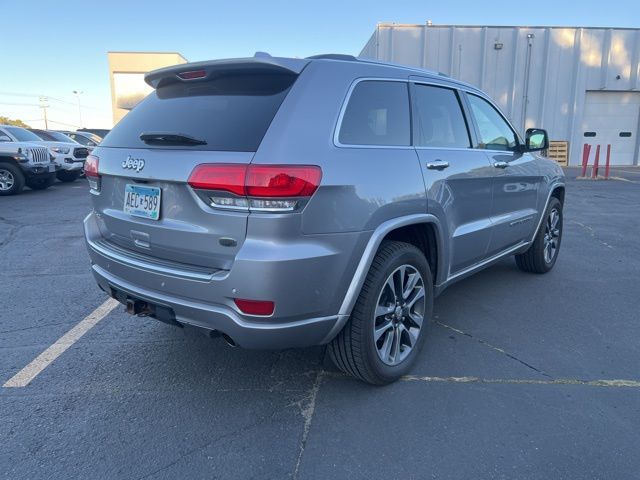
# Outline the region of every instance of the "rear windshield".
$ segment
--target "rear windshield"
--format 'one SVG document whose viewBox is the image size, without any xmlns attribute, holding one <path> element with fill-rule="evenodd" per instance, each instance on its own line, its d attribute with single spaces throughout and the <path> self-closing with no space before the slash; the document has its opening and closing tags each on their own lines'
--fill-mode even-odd
<svg viewBox="0 0 640 480">
<path fill-rule="evenodd" d="M 45 141 L 55 141 L 55 138 L 48 132 L 40 130 L 28 130 L 38 136 L 41 139 Z"/>
<path fill-rule="evenodd" d="M 105 138 L 100 145 L 107 147 L 210 150 L 227 151 L 256 151 L 264 135 L 297 75 L 281 74 L 235 74 L 204 82 L 180 82 L 161 87 L 151 93 L 121 120 Z M 185 135 L 205 141 L 207 145 L 183 146 L 173 146 L 161 144 L 147 144 L 138 138 L 144 133 L 169 133 Z"/>
</svg>

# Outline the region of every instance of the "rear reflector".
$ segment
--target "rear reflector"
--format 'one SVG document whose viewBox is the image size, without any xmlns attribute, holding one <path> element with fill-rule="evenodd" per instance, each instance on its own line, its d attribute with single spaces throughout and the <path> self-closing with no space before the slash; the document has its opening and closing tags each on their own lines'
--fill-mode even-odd
<svg viewBox="0 0 640 480">
<path fill-rule="evenodd" d="M 202 164 L 195 168 L 189 178 L 188 182 L 193 188 L 226 192 L 236 195 L 269 199 L 281 198 L 311 197 L 318 187 L 322 176 L 320 167 L 312 165 L 270 165 L 218 164 Z"/>
<path fill-rule="evenodd" d="M 239 308 L 241 312 L 246 314 L 253 315 L 268 316 L 273 314 L 275 307 L 274 302 L 270 301 L 261 301 L 241 299 L 234 299 L 235 304 Z"/>
<path fill-rule="evenodd" d="M 195 71 L 189 71 L 178 73 L 178 75 L 181 79 L 185 80 L 189 80 L 203 78 L 206 76 L 206 72 L 203 70 L 197 70 Z"/>
</svg>

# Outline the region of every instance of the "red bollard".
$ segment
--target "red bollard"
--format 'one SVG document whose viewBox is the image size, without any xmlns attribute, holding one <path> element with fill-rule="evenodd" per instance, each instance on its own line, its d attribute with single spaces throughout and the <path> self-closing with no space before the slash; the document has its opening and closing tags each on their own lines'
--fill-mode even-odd
<svg viewBox="0 0 640 480">
<path fill-rule="evenodd" d="M 611 148 L 611 144 L 608 144 L 607 147 L 606 165 L 605 168 L 605 179 L 609 179 L 610 167 L 610 158 Z"/>
<path fill-rule="evenodd" d="M 597 179 L 598 175 L 599 161 L 600 149 L 600 145 L 597 145 L 596 150 L 594 164 L 592 170 L 592 179 Z"/>
<path fill-rule="evenodd" d="M 588 160 L 590 155 L 591 145 L 585 143 L 583 147 L 582 171 L 581 177 L 586 177 L 586 175 L 588 164 Z"/>
</svg>

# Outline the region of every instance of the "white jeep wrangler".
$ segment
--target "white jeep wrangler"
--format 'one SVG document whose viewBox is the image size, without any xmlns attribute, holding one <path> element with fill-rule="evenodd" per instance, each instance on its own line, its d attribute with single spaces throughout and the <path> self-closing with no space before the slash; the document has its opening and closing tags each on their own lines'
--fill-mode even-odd
<svg viewBox="0 0 640 480">
<path fill-rule="evenodd" d="M 15 142 L 9 137 L 0 132 L 0 196 L 13 195 L 21 192 L 25 185 L 35 190 L 48 188 L 55 180 L 56 172 L 58 168 L 54 161 L 52 156 L 47 148 L 36 144 L 25 142 Z"/>
</svg>

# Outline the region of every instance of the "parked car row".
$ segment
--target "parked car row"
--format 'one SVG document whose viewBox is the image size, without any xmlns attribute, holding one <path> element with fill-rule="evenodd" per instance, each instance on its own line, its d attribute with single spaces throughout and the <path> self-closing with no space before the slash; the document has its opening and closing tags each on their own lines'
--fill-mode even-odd
<svg viewBox="0 0 640 480">
<path fill-rule="evenodd" d="M 56 178 L 63 182 L 73 182 L 84 174 L 84 164 L 88 155 L 100 142 L 102 138 L 94 133 L 86 131 L 66 132 L 26 128 L 8 125 L 0 125 L 0 195 L 13 195 L 21 192 L 25 185 L 33 189 L 45 189 L 52 185 Z"/>
</svg>

